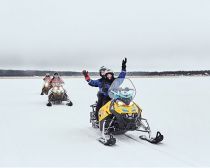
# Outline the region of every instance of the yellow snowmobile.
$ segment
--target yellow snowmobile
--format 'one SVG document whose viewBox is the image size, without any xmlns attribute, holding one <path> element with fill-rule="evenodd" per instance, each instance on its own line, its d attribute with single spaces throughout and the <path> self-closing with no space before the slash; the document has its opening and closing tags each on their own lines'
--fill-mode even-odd
<svg viewBox="0 0 210 168">
<path fill-rule="evenodd" d="M 164 137 L 160 132 L 157 132 L 155 139 L 151 137 L 151 131 L 148 123 L 146 119 L 142 118 L 142 110 L 133 100 L 136 94 L 136 90 L 131 80 L 127 78 L 117 78 L 110 87 L 109 92 L 109 96 L 112 100 L 105 104 L 99 111 L 99 121 L 98 126 L 96 121 L 93 116 L 94 113 L 95 115 L 96 105 L 91 106 L 93 110 L 90 114 L 90 121 L 94 128 L 99 127 L 102 134 L 101 138 L 98 140 L 105 145 L 111 146 L 116 143 L 116 138 L 112 135 L 117 135 L 126 133 L 128 131 L 139 131 L 143 132 L 148 133 L 148 136 L 144 135 L 139 136 L 140 139 L 145 140 L 151 143 L 156 144 L 162 141 Z"/>
</svg>

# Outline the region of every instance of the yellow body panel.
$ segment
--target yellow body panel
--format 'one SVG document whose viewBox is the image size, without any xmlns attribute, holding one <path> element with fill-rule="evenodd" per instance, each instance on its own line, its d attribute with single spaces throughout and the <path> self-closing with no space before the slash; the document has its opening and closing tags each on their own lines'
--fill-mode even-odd
<svg viewBox="0 0 210 168">
<path fill-rule="evenodd" d="M 134 102 L 130 105 L 119 105 L 118 103 L 114 102 L 114 108 L 115 112 L 117 112 L 119 114 L 126 114 L 141 113 L 142 111 L 140 107 L 136 104 Z M 102 107 L 99 111 L 99 121 L 101 121 L 111 114 L 110 110 L 111 102 L 110 100 L 109 102 Z"/>
<path fill-rule="evenodd" d="M 104 105 L 104 106 L 100 108 L 99 113 L 99 121 L 103 120 L 105 118 L 109 115 L 111 114 L 110 110 L 109 110 L 111 102 L 110 100 L 109 102 Z"/>
</svg>

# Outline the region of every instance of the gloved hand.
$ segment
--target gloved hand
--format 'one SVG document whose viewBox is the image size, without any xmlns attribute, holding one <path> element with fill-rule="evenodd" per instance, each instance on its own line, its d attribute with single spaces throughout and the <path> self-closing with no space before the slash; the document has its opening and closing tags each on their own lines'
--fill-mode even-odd
<svg viewBox="0 0 210 168">
<path fill-rule="evenodd" d="M 86 81 L 89 81 L 90 79 L 89 72 L 85 70 L 83 70 L 82 73 L 84 76 Z"/>
<path fill-rule="evenodd" d="M 127 59 L 126 57 L 124 60 L 123 58 L 122 65 L 122 71 L 126 71 L 126 67 Z"/>
</svg>

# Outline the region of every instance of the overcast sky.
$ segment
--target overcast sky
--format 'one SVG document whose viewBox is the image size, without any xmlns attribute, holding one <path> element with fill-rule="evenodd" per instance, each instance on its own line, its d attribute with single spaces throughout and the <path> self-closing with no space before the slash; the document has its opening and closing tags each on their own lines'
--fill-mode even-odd
<svg viewBox="0 0 210 168">
<path fill-rule="evenodd" d="M 79 70 L 85 69 L 96 70 L 102 65 L 108 66 L 114 70 L 120 70 L 122 57 L 128 57 L 128 70 L 171 70 L 210 69 L 210 0 L 103 0 L 4 0 L 0 0 L 0 69 L 20 69 Z"/>
</svg>

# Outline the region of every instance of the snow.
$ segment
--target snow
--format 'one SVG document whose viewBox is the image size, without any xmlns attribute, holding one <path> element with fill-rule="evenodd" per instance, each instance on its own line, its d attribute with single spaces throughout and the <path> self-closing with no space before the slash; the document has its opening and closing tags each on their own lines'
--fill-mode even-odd
<svg viewBox="0 0 210 168">
<path fill-rule="evenodd" d="M 134 166 L 210 166 L 210 162 L 209 158 L 210 154 L 210 108 L 209 104 L 210 92 L 210 77 L 183 77 L 179 78 L 131 78 L 137 90 L 137 95 L 135 100 L 143 109 L 143 116 L 147 118 L 154 133 L 158 130 L 164 134 L 165 138 L 162 144 L 158 145 L 154 145 L 140 140 L 135 132 L 125 133 L 137 140 L 130 139 L 124 135 L 117 136 L 117 144 L 112 147 L 103 146 L 96 140 L 100 135 L 99 131 L 91 127 L 89 120 L 90 105 L 96 100 L 96 96 L 97 88 L 92 88 L 81 78 L 64 78 L 66 83 L 65 88 L 74 104 L 74 107 L 69 107 L 64 104 L 47 107 L 47 96 L 40 96 L 42 84 L 41 78 L 27 79 L 0 79 L 1 96 L 0 123 L 0 166 L 123 166 L 127 167 Z"/>
</svg>

